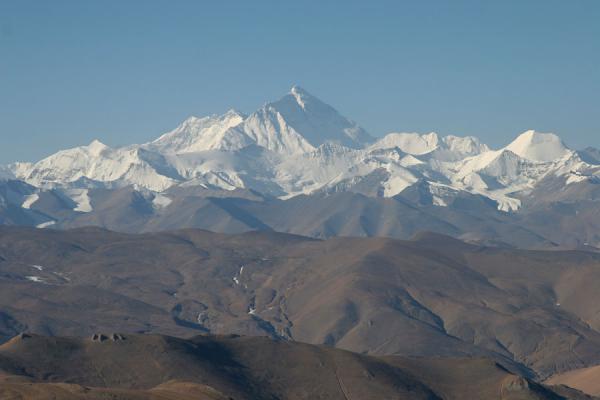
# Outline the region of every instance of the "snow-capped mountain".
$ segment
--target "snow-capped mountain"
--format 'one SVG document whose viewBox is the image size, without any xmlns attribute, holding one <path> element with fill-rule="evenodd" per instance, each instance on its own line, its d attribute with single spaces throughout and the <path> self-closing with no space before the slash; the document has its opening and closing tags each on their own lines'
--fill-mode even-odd
<svg viewBox="0 0 600 400">
<path fill-rule="evenodd" d="M 177 187 L 197 187 L 226 190 L 245 189 L 281 199 L 316 193 L 354 192 L 373 197 L 393 197 L 418 184 L 425 183 L 420 190 L 428 190 L 432 206 L 447 206 L 451 198 L 466 194 L 484 197 L 496 203 L 498 209 L 507 212 L 519 210 L 525 197 L 550 177 L 560 180 L 564 186 L 600 177 L 599 156 L 591 150 L 577 152 L 570 149 L 554 134 L 526 131 L 504 148 L 493 150 L 475 137 L 441 136 L 435 133 L 390 133 L 375 141 L 365 130 L 301 88 L 294 86 L 288 94 L 248 115 L 232 110 L 220 116 L 190 117 L 173 130 L 148 143 L 113 149 L 96 140 L 88 145 L 61 151 L 33 164 L 17 163 L 0 170 L 0 177 L 19 179 L 41 190 L 60 189 L 83 211 L 94 208 L 85 199 L 85 190 L 92 188 L 120 188 L 130 185 L 148 191 L 151 197 Z"/>
<path fill-rule="evenodd" d="M 248 118 L 243 125 L 243 131 L 259 145 L 268 149 L 286 154 L 297 154 L 312 150 L 325 143 L 333 143 L 352 148 L 361 148 L 373 140 L 367 132 L 355 123 L 342 116 L 332 107 L 324 103 L 301 88 L 294 86 L 288 94 L 275 102 L 267 104 Z"/>
<path fill-rule="evenodd" d="M 361 148 L 373 140 L 360 126 L 342 116 L 332 107 L 322 102 L 299 87 L 294 86 L 288 94 L 276 102 L 269 103 L 247 117 L 233 109 L 221 116 L 199 117 L 190 117 L 174 130 L 163 135 L 156 140 L 146 145 L 147 148 L 163 152 L 179 154 L 215 150 L 236 151 L 253 144 L 282 155 L 302 154 L 313 150 L 320 145 L 326 143 L 335 143 L 352 148 Z"/>
<path fill-rule="evenodd" d="M 483 144 L 476 137 L 459 137 L 451 135 L 444 137 L 440 137 L 435 131 L 427 134 L 409 133 L 392 133 L 388 134 L 369 147 L 373 149 L 391 148 L 396 147 L 408 154 L 416 156 L 422 156 L 428 154 L 442 161 L 456 161 L 471 156 L 477 155 L 490 150 L 487 145 Z"/>
<path fill-rule="evenodd" d="M 568 149 L 557 135 L 549 133 L 539 133 L 530 129 L 522 134 L 505 148 L 522 158 L 530 161 L 543 163 L 558 160 L 564 157 L 572 155 L 572 151 Z"/>
<path fill-rule="evenodd" d="M 138 146 L 133 146 L 115 149 L 109 147 L 97 140 L 95 140 L 88 145 L 60 151 L 34 164 L 19 164 L 14 167 L 13 172 L 15 176 L 34 186 L 45 188 L 58 187 L 80 187 L 104 185 L 122 185 L 133 184 L 156 191 L 162 191 L 176 183 L 175 180 L 160 171 L 160 167 L 145 159 L 144 155 L 145 150 Z"/>
<path fill-rule="evenodd" d="M 230 129 L 241 124 L 246 119 L 244 115 L 234 110 L 229 110 L 228 112 L 220 116 L 213 115 L 208 117 L 199 118 L 193 116 L 187 119 L 174 130 L 163 135 L 146 146 L 150 149 L 153 149 L 159 152 L 170 153 L 192 153 L 207 150 L 231 150 L 243 148 L 251 143 L 248 138 L 243 135 L 236 135 L 236 132 Z"/>
</svg>

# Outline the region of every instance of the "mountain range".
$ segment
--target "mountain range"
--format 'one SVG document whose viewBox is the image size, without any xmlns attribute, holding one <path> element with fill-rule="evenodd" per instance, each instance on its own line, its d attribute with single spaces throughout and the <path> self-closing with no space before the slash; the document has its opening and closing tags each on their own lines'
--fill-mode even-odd
<svg viewBox="0 0 600 400">
<path fill-rule="evenodd" d="M 4 227 L 0 229 L 0 343 L 23 331 L 49 335 L 91 335 L 95 332 L 158 333 L 184 337 L 200 333 L 253 335 L 333 346 L 361 353 L 421 357 L 485 357 L 497 361 L 526 377 L 541 379 L 564 372 L 600 364 L 600 299 L 596 290 L 600 277 L 600 256 L 596 252 L 519 250 L 468 244 L 440 234 L 421 234 L 408 241 L 385 238 L 334 238 L 322 240 L 271 232 L 253 232 L 231 235 L 192 230 L 139 234 L 124 234 L 93 227 L 66 230 Z"/>
<path fill-rule="evenodd" d="M 600 300 L 596 289 L 600 279 L 600 150 L 571 150 L 556 134 L 527 131 L 501 149 L 493 149 L 477 138 L 396 132 L 377 138 L 301 88 L 293 87 L 290 93 L 248 115 L 234 110 L 207 117 L 190 117 L 173 130 L 147 143 L 112 148 L 95 139 L 91 144 L 61 151 L 35 163 L 16 163 L 0 167 L 0 398 L 218 399 L 275 398 L 412 398 L 586 399 L 600 394 L 597 384 L 600 360 Z"/>
<path fill-rule="evenodd" d="M 492 149 L 475 137 L 441 136 L 435 133 L 390 133 L 378 139 L 314 96 L 295 85 L 288 94 L 247 116 L 233 109 L 222 115 L 188 118 L 175 129 L 148 143 L 112 148 L 96 140 L 88 145 L 61 151 L 35 163 L 15 163 L 0 168 L 0 223 L 61 228 L 94 225 L 127 232 L 153 231 L 186 227 L 198 227 L 224 232 L 241 232 L 249 230 L 273 230 L 319 237 L 342 235 L 409 237 L 421 230 L 430 230 L 464 239 L 520 247 L 600 247 L 600 228 L 593 217 L 600 212 L 597 201 L 600 181 L 600 152 L 596 149 L 572 150 L 557 135 L 529 130 L 501 149 Z"/>
<path fill-rule="evenodd" d="M 78 386 L 60 386 L 67 383 L 111 390 L 148 390 L 175 380 L 207 385 L 234 398 L 389 398 L 361 394 L 361 389 L 396 393 L 399 398 L 466 398 L 539 399 L 588 398 L 547 393 L 539 382 L 564 383 L 600 396 L 596 383 L 600 358 L 600 254 L 586 251 L 533 251 L 474 245 L 434 233 L 420 234 L 408 241 L 386 238 L 334 238 L 323 240 L 273 232 L 253 232 L 231 235 L 192 229 L 157 233 L 125 234 L 94 227 L 60 230 L 0 226 L 0 399 L 5 390 L 41 395 L 46 390 L 84 390 Z M 331 359 L 339 359 L 338 372 L 353 395 L 343 396 L 338 385 L 328 385 L 335 376 L 312 372 L 320 359 L 327 374 L 334 374 Z M 209 335 L 189 342 L 152 336 L 156 334 L 186 337 Z M 267 336 L 267 338 L 211 339 L 211 335 Z M 404 393 L 404 382 L 413 388 L 423 388 L 425 395 Z M 353 359 L 359 364 L 357 375 L 346 370 Z M 150 398 L 135 392 L 131 398 Z"/>
</svg>

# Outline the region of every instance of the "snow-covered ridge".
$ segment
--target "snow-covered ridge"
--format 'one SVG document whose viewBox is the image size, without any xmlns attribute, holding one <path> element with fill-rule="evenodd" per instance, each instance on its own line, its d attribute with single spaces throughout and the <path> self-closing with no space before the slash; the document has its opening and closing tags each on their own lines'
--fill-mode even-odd
<svg viewBox="0 0 600 400">
<path fill-rule="evenodd" d="M 530 161 L 543 162 L 551 162 L 562 158 L 571 155 L 572 151 L 568 149 L 557 135 L 550 133 L 540 133 L 533 130 L 530 130 L 525 132 L 512 142 L 506 148 L 519 156 Z"/>
<path fill-rule="evenodd" d="M 596 159 L 593 150 L 579 153 L 571 150 L 555 134 L 526 131 L 504 148 L 493 150 L 475 137 L 441 136 L 436 133 L 390 133 L 376 140 L 357 124 L 341 115 L 337 110 L 295 85 L 288 94 L 248 115 L 232 110 L 222 115 L 188 118 L 173 130 L 148 143 L 113 149 L 97 140 L 88 145 L 60 151 L 36 163 L 17 163 L 0 169 L 0 178 L 22 180 L 39 189 L 57 188 L 72 201 L 74 210 L 80 212 L 93 212 L 89 191 L 95 188 L 116 188 L 130 185 L 153 192 L 153 206 L 157 211 L 170 206 L 171 200 L 163 192 L 175 186 L 197 186 L 230 190 L 244 188 L 285 199 L 301 194 L 337 191 L 354 191 L 373 196 L 393 197 L 419 182 L 425 183 L 431 192 L 432 205 L 447 206 L 450 196 L 465 192 L 490 198 L 497 203 L 500 210 L 513 211 L 520 207 L 522 198 L 543 179 L 552 176 L 564 180 L 564 185 L 582 182 L 592 176 L 600 175 L 600 167 L 591 161 Z M 22 208 L 31 208 L 38 199 L 38 193 L 28 193 L 19 199 Z"/>
<path fill-rule="evenodd" d="M 214 115 L 207 117 L 200 118 L 192 116 L 187 119 L 173 131 L 166 133 L 146 146 L 151 149 L 155 149 L 161 152 L 184 153 L 191 153 L 199 151 L 217 149 L 230 150 L 236 148 L 241 148 L 248 144 L 248 140 L 235 141 L 235 136 L 228 134 L 230 129 L 242 123 L 246 117 L 242 114 L 233 109 L 220 116 Z"/>
<path fill-rule="evenodd" d="M 158 172 L 156 167 L 142 157 L 140 146 L 112 149 L 96 139 L 88 145 L 60 151 L 34 164 L 29 165 L 21 164 L 12 171 L 16 177 L 34 186 L 46 188 L 66 186 L 79 186 L 87 180 L 106 183 L 122 183 L 133 184 L 160 192 L 175 183 L 173 179 Z"/>
</svg>

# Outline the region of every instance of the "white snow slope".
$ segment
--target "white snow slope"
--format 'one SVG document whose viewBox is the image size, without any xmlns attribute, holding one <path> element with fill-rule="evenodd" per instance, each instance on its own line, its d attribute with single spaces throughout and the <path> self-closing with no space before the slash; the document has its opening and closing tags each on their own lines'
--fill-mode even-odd
<svg viewBox="0 0 600 400">
<path fill-rule="evenodd" d="M 101 187 L 111 188 L 132 185 L 158 194 L 177 185 L 193 185 L 230 190 L 244 188 L 283 198 L 323 191 L 348 190 L 388 197 L 394 196 L 418 182 L 427 182 L 434 199 L 433 205 L 444 206 L 448 203 L 439 194 L 465 192 L 484 196 L 495 201 L 499 210 L 516 211 L 521 205 L 520 197 L 530 191 L 544 178 L 551 176 L 563 180 L 566 185 L 600 175 L 600 167 L 586 163 L 555 134 L 526 131 L 503 149 L 493 150 L 474 137 L 440 136 L 435 133 L 391 133 L 376 141 L 362 128 L 301 88 L 294 86 L 287 95 L 247 116 L 232 109 L 221 116 L 190 117 L 175 129 L 148 143 L 113 149 L 96 140 L 88 145 L 60 151 L 36 163 L 17 163 L 0 169 L 5 179 L 15 177 L 41 189 L 61 188 L 78 204 L 77 210 L 85 213 L 92 210 L 86 189 Z M 168 197 L 157 197 L 156 207 L 169 206 Z M 23 207 L 29 207 L 35 201 L 33 196 L 23 201 Z"/>
</svg>

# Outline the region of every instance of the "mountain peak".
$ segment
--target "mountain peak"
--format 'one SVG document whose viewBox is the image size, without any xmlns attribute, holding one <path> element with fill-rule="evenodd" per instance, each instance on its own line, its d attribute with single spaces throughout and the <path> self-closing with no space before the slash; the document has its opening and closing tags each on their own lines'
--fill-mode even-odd
<svg viewBox="0 0 600 400">
<path fill-rule="evenodd" d="M 309 93 L 299 86 L 295 85 L 291 88 L 290 93 L 294 98 L 296 102 L 301 108 L 305 110 L 306 108 L 306 104 L 307 100 L 312 99 L 314 99 L 314 96 L 310 95 Z"/>
<path fill-rule="evenodd" d="M 222 117 L 239 117 L 243 119 L 247 116 L 243 113 L 233 108 L 231 108 L 225 113 L 224 113 Z"/>
<path fill-rule="evenodd" d="M 249 133 L 251 137 L 263 137 L 265 140 L 259 140 L 259 144 L 264 143 L 271 143 L 282 140 L 289 143 L 299 141 L 305 141 L 309 146 L 316 147 L 326 142 L 334 142 L 350 148 L 362 148 L 367 143 L 371 143 L 372 139 L 368 133 L 354 122 L 344 117 L 334 108 L 295 84 L 288 94 L 276 101 L 267 104 L 260 110 L 249 117 L 249 122 L 255 125 Z M 283 134 L 282 138 L 275 138 L 275 136 Z M 281 148 L 290 146 L 284 144 Z M 260 127 L 260 131 L 253 130 Z M 274 128 L 273 132 L 266 132 Z M 286 135 L 291 137 L 284 138 Z"/>
<path fill-rule="evenodd" d="M 511 151 L 521 157 L 531 161 L 544 162 L 548 162 L 556 160 L 563 157 L 570 152 L 570 151 L 558 136 L 552 133 L 541 133 L 534 130 L 528 130 L 520 135 L 505 148 Z"/>
<path fill-rule="evenodd" d="M 307 96 L 312 96 L 310 93 L 303 88 L 298 85 L 293 85 L 291 88 L 289 93 L 294 95 Z"/>
<path fill-rule="evenodd" d="M 87 147 L 86 145 L 87 148 L 91 153 L 98 154 L 102 151 L 108 148 L 109 147 L 97 139 L 94 139 Z"/>
<path fill-rule="evenodd" d="M 97 139 L 93 139 L 88 146 L 89 147 L 99 147 L 97 146 L 103 147 L 107 147 L 106 145 L 99 140 Z"/>
</svg>

